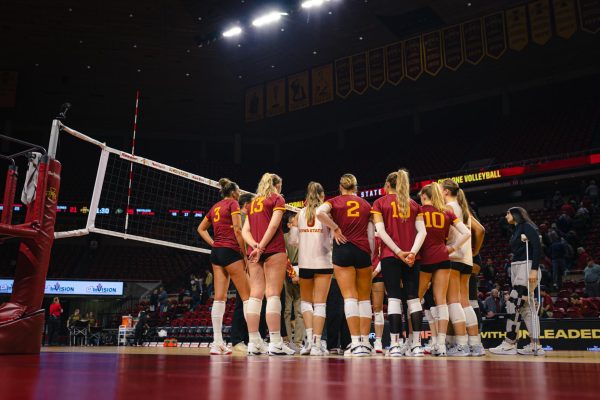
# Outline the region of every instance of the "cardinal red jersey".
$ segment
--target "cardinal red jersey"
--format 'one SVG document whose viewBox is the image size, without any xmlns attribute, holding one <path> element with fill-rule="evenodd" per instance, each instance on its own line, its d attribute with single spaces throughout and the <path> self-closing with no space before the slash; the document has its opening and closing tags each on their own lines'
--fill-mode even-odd
<svg viewBox="0 0 600 400">
<path fill-rule="evenodd" d="M 427 232 L 427 235 L 420 251 L 422 265 L 428 265 L 437 264 L 445 261 L 449 261 L 449 256 L 446 246 L 446 242 L 450 227 L 458 219 L 454 213 L 450 211 L 441 212 L 431 205 L 423 205 L 421 208 Z"/>
<path fill-rule="evenodd" d="M 230 248 L 238 252 L 241 251 L 233 229 L 232 215 L 240 214 L 240 208 L 238 202 L 232 198 L 227 198 L 218 202 L 211 208 L 206 217 L 212 224 L 214 232 L 214 240 L 213 247 L 218 248 L 223 247 Z"/>
<path fill-rule="evenodd" d="M 375 250 L 373 254 L 371 255 L 372 265 L 372 270 L 376 269 L 377 266 L 381 259 L 382 250 L 385 246 L 382 241 L 379 237 L 375 237 L 374 241 L 375 245 Z"/>
<path fill-rule="evenodd" d="M 421 214 L 421 207 L 413 200 L 409 198 L 409 208 L 404 216 L 399 208 L 396 194 L 388 194 L 381 197 L 374 202 L 372 213 L 382 215 L 383 221 L 385 225 L 386 232 L 402 251 L 409 251 L 412 249 L 417 233 L 415 225 L 416 218 Z M 383 244 L 381 258 L 396 257 L 390 248 Z M 418 254 L 416 259 L 421 258 Z"/>
<path fill-rule="evenodd" d="M 370 254 L 371 252 L 368 239 L 367 229 L 370 217 L 371 206 L 367 201 L 355 195 L 341 195 L 329 200 L 325 202 L 331 206 L 331 214 L 334 221 L 339 227 L 343 235 L 347 238 L 348 242 L 352 243 L 360 249 Z"/>
<path fill-rule="evenodd" d="M 278 210 L 285 211 L 285 200 L 281 195 L 274 193 L 267 198 L 260 196 L 255 198 L 248 207 L 248 212 L 247 216 L 253 239 L 260 243 L 268 227 L 274 212 Z M 275 234 L 264 250 L 264 253 L 277 253 L 286 252 L 283 230 L 280 224 Z M 250 247 L 248 247 L 248 255 L 254 250 Z"/>
</svg>

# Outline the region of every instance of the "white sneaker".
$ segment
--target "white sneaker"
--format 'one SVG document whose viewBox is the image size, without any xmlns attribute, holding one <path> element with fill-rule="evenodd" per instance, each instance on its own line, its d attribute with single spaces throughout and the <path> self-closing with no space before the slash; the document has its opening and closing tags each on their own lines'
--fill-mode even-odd
<svg viewBox="0 0 600 400">
<path fill-rule="evenodd" d="M 266 344 L 262 341 L 258 343 L 249 342 L 248 346 L 248 355 L 255 355 L 255 356 L 267 354 L 267 348 Z"/>
<path fill-rule="evenodd" d="M 432 350 L 431 355 L 439 357 L 445 357 L 447 356 L 447 352 L 446 345 L 444 344 L 437 344 Z"/>
<path fill-rule="evenodd" d="M 285 344 L 285 343 L 282 342 L 278 344 L 270 343 L 268 349 L 268 354 L 271 356 L 279 356 L 294 355 L 296 352 Z"/>
<path fill-rule="evenodd" d="M 466 357 L 470 356 L 470 350 L 468 346 L 459 345 L 455 345 L 446 351 L 448 356 L 457 357 Z"/>
<path fill-rule="evenodd" d="M 425 355 L 431 355 L 433 350 L 434 345 L 433 347 L 432 345 L 428 343 L 427 345 L 423 346 L 423 351 Z"/>
<path fill-rule="evenodd" d="M 375 353 L 379 354 L 383 354 L 384 353 L 382 343 L 380 339 L 374 342 L 374 346 Z"/>
<path fill-rule="evenodd" d="M 243 342 L 241 342 L 232 347 L 232 351 L 237 354 L 241 354 L 245 355 L 248 353 L 248 349 L 247 345 Z"/>
<path fill-rule="evenodd" d="M 313 348 L 312 343 L 311 341 L 308 341 L 301 349 L 299 354 L 302 355 L 307 355 L 311 354 L 311 349 Z"/>
<path fill-rule="evenodd" d="M 402 348 L 401 345 L 397 344 L 395 344 L 390 347 L 386 355 L 390 357 L 401 357 L 405 354 L 402 352 Z"/>
<path fill-rule="evenodd" d="M 371 345 L 369 341 L 365 342 L 361 342 L 361 344 L 366 350 L 367 351 L 369 356 L 375 353 L 373 346 Z"/>
<path fill-rule="evenodd" d="M 521 349 L 517 349 L 517 353 L 521 355 L 536 355 L 534 351 L 534 347 L 532 343 L 530 343 Z M 537 345 L 537 356 L 544 356 L 545 352 L 541 345 Z"/>
<path fill-rule="evenodd" d="M 480 344 L 476 345 L 470 346 L 470 356 L 475 357 L 479 357 L 484 356 L 486 355 L 484 347 Z"/>
<path fill-rule="evenodd" d="M 416 347 L 410 348 L 404 353 L 405 356 L 410 357 L 423 357 L 424 355 L 424 351 L 423 347 L 419 346 L 414 346 Z"/>
<path fill-rule="evenodd" d="M 310 350 L 310 356 L 324 356 L 326 355 L 321 347 L 316 346 L 312 346 Z"/>
<path fill-rule="evenodd" d="M 290 349 L 294 351 L 294 353 L 299 353 L 301 349 L 300 346 L 297 345 L 293 342 L 284 342 L 284 345 L 288 347 Z"/>
<path fill-rule="evenodd" d="M 517 353 L 517 348 L 516 343 L 510 343 L 505 340 L 500 344 L 500 345 L 494 348 L 491 348 L 487 350 L 492 354 L 499 355 L 516 355 Z"/>
<path fill-rule="evenodd" d="M 221 342 L 212 342 L 210 345 L 210 355 L 213 356 L 225 356 L 231 354 L 231 350 L 225 343 Z"/>
<path fill-rule="evenodd" d="M 346 349 L 343 351 L 343 355 L 346 357 L 352 356 L 352 344 L 349 344 Z"/>
<path fill-rule="evenodd" d="M 351 345 L 351 356 L 354 357 L 367 357 L 371 355 L 371 353 L 370 344 L 368 348 L 364 343 L 359 343 Z"/>
</svg>

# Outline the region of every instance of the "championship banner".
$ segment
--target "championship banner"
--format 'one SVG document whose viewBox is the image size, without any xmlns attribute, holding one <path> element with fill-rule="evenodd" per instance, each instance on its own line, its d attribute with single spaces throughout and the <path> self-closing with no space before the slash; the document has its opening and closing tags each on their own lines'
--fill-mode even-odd
<svg viewBox="0 0 600 400">
<path fill-rule="evenodd" d="M 443 43 L 444 49 L 443 53 L 444 59 L 444 64 L 449 70 L 455 71 L 462 65 L 464 61 L 463 46 L 462 33 L 460 24 L 450 27 L 443 30 Z"/>
<path fill-rule="evenodd" d="M 286 100 L 285 95 L 285 82 L 284 78 L 269 82 L 266 85 L 266 111 L 265 113 L 267 117 L 273 117 L 285 113 L 285 104 Z"/>
<path fill-rule="evenodd" d="M 0 71 L 0 108 L 14 108 L 16 104 L 16 99 L 18 76 L 18 72 L 14 71 Z"/>
<path fill-rule="evenodd" d="M 288 76 L 288 109 L 290 112 L 306 108 L 310 105 L 309 92 L 309 80 L 308 71 L 304 71 L 302 72 Z"/>
<path fill-rule="evenodd" d="M 339 97 L 343 98 L 347 98 L 351 91 L 351 77 L 350 58 L 346 57 L 335 61 L 336 87 L 336 92 Z"/>
<path fill-rule="evenodd" d="M 385 73 L 385 55 L 384 48 L 377 48 L 369 51 L 368 56 L 368 70 L 369 86 L 373 88 L 378 90 L 382 88 L 385 83 L 386 78 Z"/>
<path fill-rule="evenodd" d="M 397 85 L 401 82 L 404 77 L 404 58 L 402 42 L 399 42 L 392 44 L 385 47 L 386 71 L 386 76 L 389 83 L 393 85 Z"/>
<path fill-rule="evenodd" d="M 423 41 L 424 64 L 424 68 L 427 73 L 433 76 L 436 76 L 442 68 L 442 53 L 441 30 L 422 35 Z"/>
<path fill-rule="evenodd" d="M 406 77 L 414 81 L 415 81 L 422 75 L 423 71 L 422 51 L 421 46 L 421 36 L 415 38 L 409 39 L 404 42 L 404 53 L 406 73 Z"/>
<path fill-rule="evenodd" d="M 550 16 L 549 0 L 537 0 L 528 4 L 529 15 L 532 39 L 533 42 L 543 46 L 552 36 Z"/>
<path fill-rule="evenodd" d="M 600 0 L 578 0 L 579 7 L 579 11 L 581 23 L 581 28 L 585 31 L 591 33 L 598 33 L 600 29 Z"/>
<path fill-rule="evenodd" d="M 577 21 L 575 5 L 575 0 L 553 0 L 553 4 L 555 27 L 557 36 L 566 39 L 570 38 L 577 30 Z"/>
<path fill-rule="evenodd" d="M 245 122 L 251 122 L 263 119 L 264 115 L 263 106 L 264 108 L 263 99 L 263 86 L 259 85 L 246 90 L 245 105 Z"/>
<path fill-rule="evenodd" d="M 465 60 L 472 64 L 477 64 L 484 58 L 484 51 L 483 28 L 481 18 L 463 23 L 463 32 L 465 52 Z"/>
<path fill-rule="evenodd" d="M 322 66 L 313 68 L 311 72 L 312 84 L 312 102 L 313 106 L 333 101 L 334 96 L 333 77 L 333 68 L 332 64 L 327 64 Z"/>
<path fill-rule="evenodd" d="M 529 40 L 527 26 L 526 6 L 520 6 L 506 11 L 506 26 L 508 37 L 508 42 L 510 49 L 517 51 L 523 50 L 527 45 Z"/>
<path fill-rule="evenodd" d="M 501 57 L 506 52 L 507 46 L 505 34 L 504 15 L 503 11 L 498 13 L 484 17 L 484 26 L 486 49 L 486 53 L 490 58 L 497 59 Z"/>
<path fill-rule="evenodd" d="M 367 64 L 367 53 L 361 53 L 351 57 L 351 73 L 352 79 L 351 79 L 353 91 L 359 94 L 364 94 L 368 87 Z"/>
</svg>

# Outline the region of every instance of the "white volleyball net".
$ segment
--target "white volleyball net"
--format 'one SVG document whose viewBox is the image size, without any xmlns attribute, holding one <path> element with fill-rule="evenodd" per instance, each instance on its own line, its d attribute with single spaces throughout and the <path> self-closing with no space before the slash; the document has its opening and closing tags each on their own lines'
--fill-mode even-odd
<svg viewBox="0 0 600 400">
<path fill-rule="evenodd" d="M 62 131 L 99 148 L 99 160 L 93 192 L 90 200 L 86 224 L 79 229 L 55 233 L 55 238 L 59 239 L 95 233 L 116 237 L 167 246 L 197 252 L 210 253 L 210 249 L 200 238 L 197 232 L 198 225 L 213 204 L 220 199 L 220 187 L 217 181 L 155 161 L 112 148 L 90 137 L 63 125 Z M 287 206 L 288 210 L 297 211 L 295 207 Z"/>
</svg>

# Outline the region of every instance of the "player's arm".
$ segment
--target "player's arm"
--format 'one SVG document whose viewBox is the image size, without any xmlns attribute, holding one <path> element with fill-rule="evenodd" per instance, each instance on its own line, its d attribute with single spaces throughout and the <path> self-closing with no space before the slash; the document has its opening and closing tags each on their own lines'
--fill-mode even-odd
<svg viewBox="0 0 600 400">
<path fill-rule="evenodd" d="M 251 247 L 252 248 L 257 248 L 258 243 L 256 241 L 253 237 L 250 229 L 250 225 L 249 218 L 246 218 L 242 229 L 242 236 L 247 245 Z"/>
<path fill-rule="evenodd" d="M 277 231 L 280 227 L 283 215 L 283 210 L 274 210 L 271 219 L 263 237 L 258 245 L 258 249 L 262 252 L 270 242 Z"/>
<path fill-rule="evenodd" d="M 197 230 L 202 239 L 208 244 L 212 247 L 214 241 L 208 232 L 209 227 L 210 229 L 211 223 L 208 217 L 205 217 L 200 224 Z"/>
<path fill-rule="evenodd" d="M 245 244 L 244 239 L 242 235 L 242 223 L 241 216 L 239 212 L 236 212 L 231 215 L 234 234 L 236 238 L 238 244 L 242 253 L 245 254 L 244 250 Z"/>
<path fill-rule="evenodd" d="M 371 255 L 375 255 L 374 254 L 376 250 L 375 245 L 375 228 L 373 223 L 372 220 L 370 220 L 367 227 L 367 235 L 371 251 Z"/>
<path fill-rule="evenodd" d="M 399 247 L 388 234 L 386 231 L 384 221 L 383 223 L 383 218 L 381 214 L 376 212 L 372 212 L 373 219 L 375 226 L 376 231 L 384 244 L 395 254 L 400 257 L 399 253 L 403 252 Z"/>
<path fill-rule="evenodd" d="M 416 237 L 410 252 L 414 256 L 416 256 L 422 246 L 427 235 L 427 232 L 424 221 L 423 217 L 420 213 L 415 220 L 415 226 L 417 233 Z"/>
<path fill-rule="evenodd" d="M 326 202 L 317 208 L 316 216 L 319 220 L 323 224 L 329 228 L 334 233 L 334 238 L 338 244 L 342 244 L 347 242 L 347 240 L 341 231 L 339 227 L 333 220 L 330 215 L 330 212 L 332 207 L 329 202 Z"/>
<path fill-rule="evenodd" d="M 455 218 L 453 222 L 454 228 L 458 231 L 458 235 L 454 242 L 453 246 L 448 246 L 448 253 L 451 254 L 458 249 L 470 239 L 471 233 L 464 223 L 457 218 Z"/>
<path fill-rule="evenodd" d="M 471 230 L 472 238 L 473 256 L 477 256 L 479 253 L 483 244 L 485 235 L 485 229 L 483 225 L 479 221 L 472 217 L 471 218 Z"/>
</svg>

